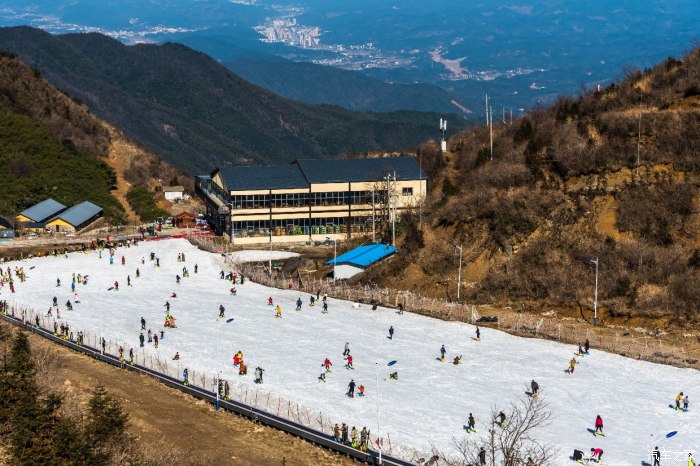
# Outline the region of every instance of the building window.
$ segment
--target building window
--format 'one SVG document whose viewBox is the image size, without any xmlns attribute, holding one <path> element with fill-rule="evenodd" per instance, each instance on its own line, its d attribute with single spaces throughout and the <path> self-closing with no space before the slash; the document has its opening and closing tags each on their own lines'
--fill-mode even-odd
<svg viewBox="0 0 700 466">
<path fill-rule="evenodd" d="M 403 188 L 402 189 L 402 195 L 405 196 L 413 196 L 413 188 L 411 187 L 405 187 Z"/>
</svg>

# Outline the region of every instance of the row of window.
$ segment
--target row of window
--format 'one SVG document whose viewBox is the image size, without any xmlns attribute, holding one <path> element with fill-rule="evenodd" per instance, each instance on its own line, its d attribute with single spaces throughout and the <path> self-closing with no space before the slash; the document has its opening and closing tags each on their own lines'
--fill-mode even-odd
<svg viewBox="0 0 700 466">
<path fill-rule="evenodd" d="M 232 226 L 233 237 L 289 236 L 294 235 L 340 234 L 347 233 L 349 228 L 354 233 L 370 232 L 372 228 L 372 217 L 332 217 L 330 218 L 312 218 L 244 221 L 233 221 Z M 377 217 L 375 220 L 378 224 L 381 220 Z"/>
<path fill-rule="evenodd" d="M 238 210 L 249 209 L 277 208 L 292 207 L 324 206 L 355 205 L 366 205 L 382 203 L 382 199 L 386 197 L 386 191 L 354 191 L 352 192 L 333 192 L 259 195 L 232 196 L 232 200 L 233 208 Z M 404 187 L 402 190 L 402 196 L 413 196 L 413 187 Z"/>
</svg>

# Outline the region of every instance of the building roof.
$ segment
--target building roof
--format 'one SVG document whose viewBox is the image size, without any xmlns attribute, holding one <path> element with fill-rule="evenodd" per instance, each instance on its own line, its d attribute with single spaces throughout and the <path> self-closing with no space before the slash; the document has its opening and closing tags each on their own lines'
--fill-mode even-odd
<svg viewBox="0 0 700 466">
<path fill-rule="evenodd" d="M 225 185 L 225 189 L 229 191 L 308 188 L 310 184 L 340 182 L 357 182 L 378 181 L 382 179 L 388 174 L 395 175 L 397 180 L 405 180 L 428 179 L 427 175 L 419 166 L 415 157 L 406 157 L 333 160 L 313 160 L 309 159 L 297 160 L 291 164 L 258 166 L 233 166 L 219 168 L 212 173 L 220 172 Z"/>
<path fill-rule="evenodd" d="M 182 186 L 165 186 L 167 187 L 163 187 L 162 190 L 164 192 L 184 192 L 184 187 Z"/>
<path fill-rule="evenodd" d="M 309 185 L 299 167 L 294 164 L 287 164 L 283 165 L 253 166 L 239 166 L 223 167 L 219 169 L 227 191 L 279 189 L 308 188 Z"/>
<path fill-rule="evenodd" d="M 85 201 L 72 207 L 52 218 L 49 222 L 59 218 L 64 221 L 77 228 L 97 215 L 101 213 L 104 210 L 100 207 L 88 201 Z"/>
<path fill-rule="evenodd" d="M 390 174 L 400 181 L 405 180 L 428 179 L 427 175 L 419 166 L 415 157 L 403 157 L 346 159 L 334 160 L 297 160 L 293 162 L 299 166 L 309 183 L 350 182 L 378 181 Z"/>
<path fill-rule="evenodd" d="M 0 229 L 14 229 L 12 222 L 11 222 L 7 219 L 3 217 L 0 217 Z"/>
<path fill-rule="evenodd" d="M 364 268 L 392 254 L 398 250 L 396 247 L 390 245 L 380 244 L 368 244 L 366 245 L 360 246 L 342 254 L 336 258 L 330 260 L 325 263 L 326 265 L 341 264 L 348 264 Z"/>
<path fill-rule="evenodd" d="M 23 211 L 19 214 L 36 222 L 42 222 L 66 209 L 66 206 L 50 198 L 45 200 Z"/>
<path fill-rule="evenodd" d="M 196 218 L 196 215 L 192 213 L 186 212 L 182 212 L 180 213 L 175 215 L 176 218 Z"/>
</svg>

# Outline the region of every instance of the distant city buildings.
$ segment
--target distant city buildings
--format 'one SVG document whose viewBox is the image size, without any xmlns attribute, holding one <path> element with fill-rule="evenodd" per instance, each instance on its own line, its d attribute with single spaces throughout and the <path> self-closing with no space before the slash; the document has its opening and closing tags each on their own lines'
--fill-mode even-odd
<svg viewBox="0 0 700 466">
<path fill-rule="evenodd" d="M 297 25 L 296 18 L 284 18 L 271 20 L 263 26 L 256 27 L 256 30 L 264 36 L 263 42 L 274 43 L 285 43 L 290 45 L 308 48 L 319 45 L 321 32 L 319 27 Z"/>
</svg>

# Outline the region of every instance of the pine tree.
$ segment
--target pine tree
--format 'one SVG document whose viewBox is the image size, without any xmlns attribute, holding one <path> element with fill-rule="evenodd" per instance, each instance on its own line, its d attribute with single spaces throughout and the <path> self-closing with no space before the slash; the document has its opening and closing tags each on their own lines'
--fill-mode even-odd
<svg viewBox="0 0 700 466">
<path fill-rule="evenodd" d="M 95 454 L 95 460 L 108 460 L 110 456 L 110 447 L 119 442 L 127 432 L 128 415 L 124 411 L 120 401 L 109 395 L 102 386 L 98 386 L 94 390 L 92 395 L 88 403 L 89 411 L 89 419 L 85 426 L 84 438 L 88 440 Z"/>
</svg>

